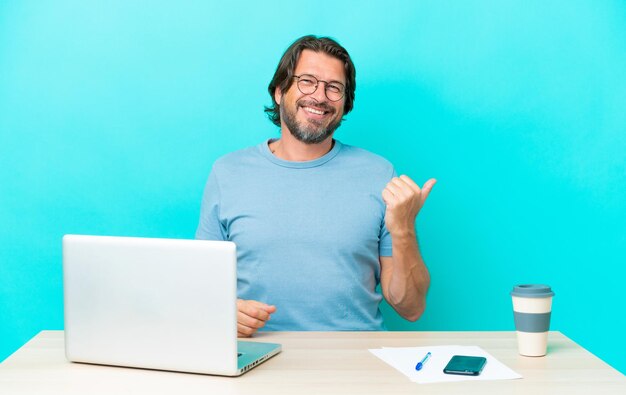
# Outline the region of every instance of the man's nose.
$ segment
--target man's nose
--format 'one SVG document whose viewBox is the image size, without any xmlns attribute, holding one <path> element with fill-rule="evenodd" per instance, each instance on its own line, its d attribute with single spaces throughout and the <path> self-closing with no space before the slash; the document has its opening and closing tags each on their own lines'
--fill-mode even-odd
<svg viewBox="0 0 626 395">
<path fill-rule="evenodd" d="M 327 99 L 325 91 L 326 87 L 324 83 L 322 82 L 318 82 L 318 85 L 316 90 L 309 96 L 311 96 L 319 102 L 325 102 Z"/>
</svg>

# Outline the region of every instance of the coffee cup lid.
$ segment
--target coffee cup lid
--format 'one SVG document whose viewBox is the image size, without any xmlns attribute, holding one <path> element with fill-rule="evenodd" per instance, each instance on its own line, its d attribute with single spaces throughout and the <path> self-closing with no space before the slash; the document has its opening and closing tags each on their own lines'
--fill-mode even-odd
<svg viewBox="0 0 626 395">
<path fill-rule="evenodd" d="M 515 286 L 511 292 L 512 297 L 513 296 L 531 298 L 543 298 L 550 297 L 554 296 L 554 292 L 552 291 L 550 286 L 546 285 L 536 284 L 523 284 Z"/>
</svg>

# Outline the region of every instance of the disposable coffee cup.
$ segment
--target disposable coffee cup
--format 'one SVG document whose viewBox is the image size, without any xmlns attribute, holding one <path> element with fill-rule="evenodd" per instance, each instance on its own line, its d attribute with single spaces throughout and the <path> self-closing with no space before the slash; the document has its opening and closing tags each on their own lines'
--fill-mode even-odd
<svg viewBox="0 0 626 395">
<path fill-rule="evenodd" d="M 547 341 L 551 314 L 552 300 L 554 294 L 550 286 L 534 284 L 516 285 L 511 292 L 518 343 L 518 350 L 520 355 L 537 357 L 546 355 L 547 351 Z"/>
</svg>

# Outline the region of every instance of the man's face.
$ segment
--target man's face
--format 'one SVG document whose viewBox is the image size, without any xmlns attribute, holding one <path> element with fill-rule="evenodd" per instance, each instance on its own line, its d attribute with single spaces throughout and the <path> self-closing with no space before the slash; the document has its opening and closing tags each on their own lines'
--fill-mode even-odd
<svg viewBox="0 0 626 395">
<path fill-rule="evenodd" d="M 298 140 L 307 144 L 318 144 L 333 134 L 334 130 L 340 125 L 345 101 L 345 97 L 335 102 L 328 100 L 325 91 L 327 85 L 323 82 L 319 82 L 316 91 L 310 94 L 303 94 L 297 87 L 298 78 L 294 78 L 292 85 L 286 92 L 281 92 L 278 87 L 275 92 L 275 99 L 280 105 L 281 129 L 290 133 Z M 324 53 L 320 53 L 305 49 L 300 55 L 294 74 L 299 76 L 305 74 L 311 75 L 322 81 L 337 82 L 345 86 L 345 74 L 343 62 Z"/>
</svg>

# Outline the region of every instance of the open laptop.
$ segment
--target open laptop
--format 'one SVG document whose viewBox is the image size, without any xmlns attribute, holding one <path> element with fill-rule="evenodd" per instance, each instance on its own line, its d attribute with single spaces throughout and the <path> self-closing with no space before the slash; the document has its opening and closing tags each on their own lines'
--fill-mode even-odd
<svg viewBox="0 0 626 395">
<path fill-rule="evenodd" d="M 280 352 L 282 347 L 278 344 L 237 341 L 236 276 L 236 246 L 233 242 L 96 236 L 66 235 L 63 239 L 63 260 L 65 327 L 65 348 L 67 360 L 75 362 L 230 376 L 240 375 Z"/>
</svg>

